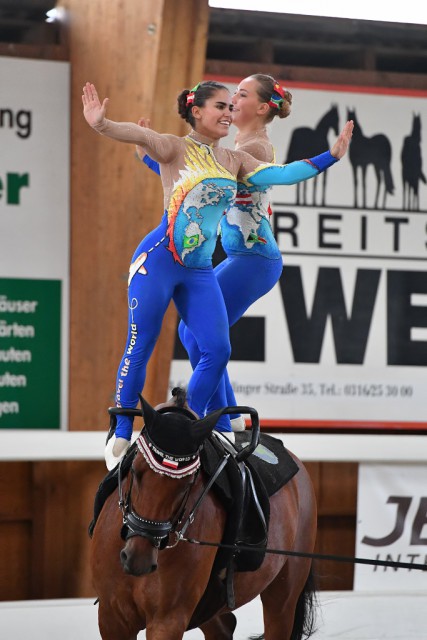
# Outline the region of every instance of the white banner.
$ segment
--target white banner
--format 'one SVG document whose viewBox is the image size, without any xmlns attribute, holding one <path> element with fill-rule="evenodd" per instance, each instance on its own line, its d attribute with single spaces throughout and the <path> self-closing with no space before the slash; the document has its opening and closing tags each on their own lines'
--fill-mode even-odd
<svg viewBox="0 0 427 640">
<path fill-rule="evenodd" d="M 289 87 L 293 95 L 293 111 L 286 121 L 275 119 L 269 128 L 278 163 L 314 156 L 332 145 L 348 117 L 356 124 L 349 154 L 326 173 L 302 185 L 273 187 L 273 224 L 277 241 L 283 255 L 284 269 L 281 280 L 271 292 L 255 303 L 231 332 L 233 352 L 228 369 L 239 403 L 257 407 L 264 425 L 275 426 L 405 427 L 415 429 L 427 427 L 425 412 L 425 369 L 427 362 L 427 190 L 423 157 L 427 168 L 427 150 L 421 134 L 423 124 L 427 126 L 427 94 L 368 89 Z M 192 370 L 186 361 L 175 359 L 171 370 L 171 386 L 187 382 Z"/>
<path fill-rule="evenodd" d="M 0 226 L 0 428 L 65 428 L 67 412 L 69 303 L 69 101 L 69 63 L 0 57 Z"/>
<path fill-rule="evenodd" d="M 356 556 L 379 561 L 427 565 L 427 469 L 425 465 L 381 464 L 359 464 L 356 548 Z M 358 590 L 406 590 L 414 589 L 427 590 L 427 572 L 419 569 L 403 568 L 355 564 L 354 588 Z"/>
</svg>

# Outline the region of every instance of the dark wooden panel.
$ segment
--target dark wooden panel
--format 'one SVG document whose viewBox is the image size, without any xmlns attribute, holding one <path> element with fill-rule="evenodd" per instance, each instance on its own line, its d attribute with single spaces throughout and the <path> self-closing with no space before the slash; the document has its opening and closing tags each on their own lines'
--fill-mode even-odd
<svg viewBox="0 0 427 640">
<path fill-rule="evenodd" d="M 349 516 L 320 516 L 318 520 L 318 530 L 316 547 L 315 552 L 321 554 L 341 556 L 352 558 L 355 554 L 355 536 L 356 518 Z M 325 560 L 315 560 L 315 571 L 318 578 L 318 587 L 322 590 L 349 590 L 353 589 L 354 564 L 350 562 L 340 562 Z"/>
<path fill-rule="evenodd" d="M 89 553 L 90 539 L 88 535 L 88 526 L 92 518 L 94 497 L 99 484 L 106 472 L 104 462 L 78 462 L 42 462 L 34 464 L 34 534 L 32 544 L 32 593 L 35 598 L 89 597 L 93 595 L 89 565 Z"/>
<path fill-rule="evenodd" d="M 273 64 L 268 66 L 268 72 L 283 82 L 300 82 L 343 85 L 401 88 L 426 90 L 425 76 L 421 74 L 408 74 L 402 73 L 344 69 L 319 68 L 315 67 L 301 67 Z M 209 59 L 206 63 L 206 74 L 217 76 L 232 76 L 240 79 L 259 72 L 259 63 L 252 63 Z"/>
<path fill-rule="evenodd" d="M 355 516 L 357 507 L 357 475 L 358 465 L 355 463 L 329 463 L 320 463 L 319 491 L 317 496 L 318 502 L 318 511 L 321 516 L 346 515 Z"/>
<path fill-rule="evenodd" d="M 31 503 L 32 493 L 32 466 L 30 462 L 0 462 L 0 522 L 16 521 L 23 520 L 30 520 L 32 516 L 32 507 Z"/>
<path fill-rule="evenodd" d="M 0 523 L 0 601 L 26 600 L 32 597 L 31 590 L 31 539 L 32 535 L 31 522 L 27 521 L 16 522 Z"/>
<path fill-rule="evenodd" d="M 308 462 L 305 465 L 310 475 L 315 490 L 318 508 L 318 528 L 315 552 L 321 554 L 351 557 L 355 556 L 355 535 L 357 504 L 357 477 L 358 465 L 354 463 Z M 353 586 L 354 564 L 327 560 L 316 560 L 314 564 L 319 590 L 351 590 Z"/>
</svg>

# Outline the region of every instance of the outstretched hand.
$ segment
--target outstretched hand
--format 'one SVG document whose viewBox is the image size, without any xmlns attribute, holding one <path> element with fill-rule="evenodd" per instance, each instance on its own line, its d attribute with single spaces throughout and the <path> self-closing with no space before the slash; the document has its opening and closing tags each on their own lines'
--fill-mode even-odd
<svg viewBox="0 0 427 640">
<path fill-rule="evenodd" d="M 142 127 L 145 128 L 150 128 L 150 119 L 142 118 L 140 118 L 137 124 Z M 140 145 L 136 145 L 136 153 L 138 156 L 141 161 L 146 154 L 145 150 Z"/>
<path fill-rule="evenodd" d="M 331 155 L 339 160 L 344 156 L 348 149 L 352 136 L 354 125 L 353 120 L 349 120 L 345 125 L 339 136 L 337 140 L 331 149 Z"/>
<path fill-rule="evenodd" d="M 90 126 L 95 127 L 101 124 L 105 117 L 107 105 L 109 99 L 105 98 L 101 105 L 95 86 L 88 81 L 83 88 L 82 103 L 83 101 L 83 113 L 86 120 Z"/>
</svg>

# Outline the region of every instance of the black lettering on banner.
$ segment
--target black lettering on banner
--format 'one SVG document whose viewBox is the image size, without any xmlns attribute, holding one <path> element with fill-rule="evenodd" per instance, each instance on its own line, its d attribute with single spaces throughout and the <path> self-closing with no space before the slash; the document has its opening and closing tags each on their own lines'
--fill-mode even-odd
<svg viewBox="0 0 427 640">
<path fill-rule="evenodd" d="M 264 317 L 252 316 L 244 316 L 230 328 L 230 340 L 232 349 L 231 360 L 236 361 L 265 362 L 265 347 L 266 321 Z M 180 340 L 179 335 L 177 330 L 175 340 L 173 360 L 188 360 L 188 355 Z"/>
<path fill-rule="evenodd" d="M 342 221 L 342 215 L 336 214 L 319 214 L 318 237 L 318 244 L 319 248 L 334 249 L 342 249 L 342 242 L 327 242 L 326 238 L 326 234 L 340 234 L 340 229 L 336 227 L 331 227 L 326 224 L 329 221 L 337 220 Z"/>
<path fill-rule="evenodd" d="M 400 496 L 390 496 L 387 501 L 387 504 L 396 504 L 398 505 L 395 525 L 392 531 L 387 535 L 381 538 L 374 538 L 366 536 L 364 536 L 361 543 L 376 547 L 385 546 L 390 545 L 397 541 L 401 536 L 403 532 L 407 514 L 412 501 L 412 497 Z"/>
<path fill-rule="evenodd" d="M 22 109 L 15 112 L 11 109 L 7 108 L 0 108 L 0 128 L 10 128 L 8 129 L 16 128 L 16 135 L 22 139 L 26 139 L 30 137 L 32 130 L 32 111 Z"/>
<path fill-rule="evenodd" d="M 399 251 L 400 247 L 400 224 L 409 224 L 409 218 L 397 218 L 385 217 L 385 223 L 392 223 L 394 228 L 393 235 L 393 251 L 395 252 Z"/>
<path fill-rule="evenodd" d="M 427 497 L 422 497 L 413 523 L 410 545 L 427 545 L 427 536 L 422 537 L 422 531 L 424 526 L 427 526 Z"/>
<path fill-rule="evenodd" d="M 416 293 L 421 294 L 427 294 L 427 275 L 425 271 L 420 272 L 414 271 L 387 271 L 387 361 L 389 365 L 414 366 L 427 366 L 427 341 L 417 340 L 411 340 L 411 327 L 427 328 L 427 306 L 416 306 L 411 304 L 411 295 Z"/>
<path fill-rule="evenodd" d="M 363 364 L 381 272 L 380 270 L 357 270 L 356 280 L 351 314 L 348 318 L 346 308 L 340 271 L 338 268 L 319 268 L 311 315 L 308 316 L 303 287 L 300 267 L 292 266 L 285 266 L 280 280 L 280 284 L 289 331 L 294 361 L 304 363 L 319 363 L 327 318 L 331 317 L 337 364 Z"/>
<path fill-rule="evenodd" d="M 279 244 L 279 234 L 289 234 L 292 239 L 292 248 L 298 247 L 298 237 L 296 231 L 299 222 L 297 214 L 290 212 L 277 212 L 273 217 L 273 222 L 274 234 L 277 241 Z M 283 220 L 286 219 L 290 220 L 290 226 L 282 226 Z"/>
</svg>

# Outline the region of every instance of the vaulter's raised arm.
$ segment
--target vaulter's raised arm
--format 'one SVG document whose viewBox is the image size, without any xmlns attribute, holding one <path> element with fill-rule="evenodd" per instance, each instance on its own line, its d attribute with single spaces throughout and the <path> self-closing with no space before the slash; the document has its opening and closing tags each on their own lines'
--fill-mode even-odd
<svg viewBox="0 0 427 640">
<path fill-rule="evenodd" d="M 353 128 L 353 121 L 348 121 L 331 150 L 309 159 L 296 161 L 288 164 L 282 165 L 259 163 L 251 156 L 244 152 L 239 152 L 242 156 L 242 164 L 237 178 L 249 186 L 290 185 L 309 179 L 324 171 L 341 159 L 346 153 L 351 140 Z"/>
<path fill-rule="evenodd" d="M 83 113 L 86 120 L 90 126 L 101 134 L 121 142 L 135 144 L 143 146 L 148 151 L 153 159 L 160 163 L 167 163 L 172 161 L 176 156 L 179 146 L 177 137 L 169 134 L 160 134 L 150 129 L 141 127 L 135 123 L 129 122 L 115 122 L 110 120 L 105 117 L 107 107 L 109 99 L 105 98 L 101 105 L 95 86 L 87 82 L 83 89 L 82 101 L 83 103 Z"/>
<path fill-rule="evenodd" d="M 239 178 L 245 185 L 252 186 L 291 185 L 312 178 L 336 163 L 338 159 L 333 157 L 329 151 L 310 159 L 297 161 L 285 165 L 265 164 L 259 164 L 252 172 L 246 173 L 241 177 L 239 173 Z"/>
</svg>

